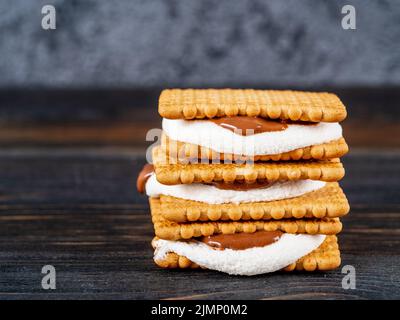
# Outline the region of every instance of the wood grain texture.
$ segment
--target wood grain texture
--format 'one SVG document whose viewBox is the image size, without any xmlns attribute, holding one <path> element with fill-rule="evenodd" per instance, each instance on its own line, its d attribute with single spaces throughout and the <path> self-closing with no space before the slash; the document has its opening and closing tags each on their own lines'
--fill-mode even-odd
<svg viewBox="0 0 400 320">
<path fill-rule="evenodd" d="M 145 90 L 112 89 L 74 90 L 0 90 L 0 147 L 63 146 L 67 145 L 74 146 L 146 146 L 145 136 L 148 129 L 161 127 L 161 120 L 157 111 L 158 99 L 161 89 Z M 346 140 L 351 147 L 375 147 L 379 148 L 400 147 L 400 141 L 398 137 L 400 118 L 400 114 L 398 106 L 400 102 L 400 89 L 395 87 L 371 88 L 307 88 L 303 87 L 297 89 L 315 91 L 329 91 L 337 94 L 346 106 L 348 114 L 347 118 L 343 123 Z"/>
<path fill-rule="evenodd" d="M 144 162 L 143 153 L 121 148 L 105 149 L 49 149 L 13 149 L 0 151 L 0 299 L 73 299 L 159 299 L 365 299 L 400 298 L 400 178 L 400 153 L 371 150 L 353 151 L 343 159 L 347 174 L 341 184 L 351 203 L 351 213 L 343 219 L 344 229 L 339 238 L 342 254 L 342 265 L 354 265 L 357 273 L 357 290 L 344 290 L 340 284 L 344 275 L 339 270 L 323 273 L 280 273 L 250 277 L 234 277 L 212 271 L 198 270 L 162 270 L 154 265 L 150 243 L 153 233 L 146 197 L 135 193 L 135 176 Z M 41 289 L 41 267 L 46 264 L 55 265 L 57 272 L 57 289 L 51 292 Z"/>
</svg>

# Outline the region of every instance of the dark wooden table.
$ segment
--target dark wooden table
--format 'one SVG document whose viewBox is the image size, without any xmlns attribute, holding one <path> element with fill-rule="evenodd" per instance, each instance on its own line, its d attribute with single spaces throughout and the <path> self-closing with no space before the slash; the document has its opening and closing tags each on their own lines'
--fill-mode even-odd
<svg viewBox="0 0 400 320">
<path fill-rule="evenodd" d="M 17 148 L 0 151 L 0 299 L 32 298 L 73 299 L 198 299 L 315 299 L 400 298 L 400 152 L 376 150 L 353 150 L 344 160 L 347 173 L 342 185 L 351 203 L 351 213 L 343 219 L 344 230 L 340 237 L 343 265 L 353 265 L 356 271 L 356 290 L 343 290 L 341 269 L 324 273 L 279 273 L 248 277 L 234 277 L 211 271 L 181 270 L 177 271 L 161 270 L 153 264 L 150 243 L 153 233 L 146 197 L 137 194 L 135 190 L 135 176 L 144 162 L 143 151 L 126 148 L 44 148 Z M 41 286 L 41 268 L 48 263 L 56 268 L 56 290 L 44 290 Z"/>
</svg>

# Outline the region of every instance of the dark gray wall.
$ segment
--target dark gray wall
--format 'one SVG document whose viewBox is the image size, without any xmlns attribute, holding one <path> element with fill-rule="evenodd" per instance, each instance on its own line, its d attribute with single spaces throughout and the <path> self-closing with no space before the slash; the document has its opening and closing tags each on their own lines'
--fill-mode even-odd
<svg viewBox="0 0 400 320">
<path fill-rule="evenodd" d="M 352 1 L 294 0 L 252 1 L 236 0 L 202 1 L 198 0 L 164 1 L 133 1 L 129 0 L 109 1 L 1 0 L 0 5 L 0 88 L 33 86 L 48 87 L 110 87 L 211 86 L 282 86 L 337 85 L 341 86 L 376 85 L 400 85 L 400 0 L 368 0 Z M 46 31 L 41 29 L 41 8 L 42 4 L 54 4 L 57 10 L 57 31 Z M 357 11 L 357 30 L 342 30 L 341 25 L 341 7 L 346 4 L 354 4 Z"/>
</svg>

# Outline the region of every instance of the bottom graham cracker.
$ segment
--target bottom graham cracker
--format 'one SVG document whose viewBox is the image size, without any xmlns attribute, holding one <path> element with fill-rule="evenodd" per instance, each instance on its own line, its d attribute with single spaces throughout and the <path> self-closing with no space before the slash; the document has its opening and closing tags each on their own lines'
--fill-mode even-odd
<svg viewBox="0 0 400 320">
<path fill-rule="evenodd" d="M 340 266 L 341 260 L 337 237 L 338 236 L 332 235 L 326 237 L 325 241 L 318 248 L 307 255 L 299 259 L 299 260 L 283 269 L 283 271 L 325 271 L 336 269 Z M 184 256 L 181 256 L 175 253 L 169 253 L 161 260 L 155 260 L 155 262 L 159 267 L 172 269 L 175 268 L 185 269 L 190 268 L 192 269 L 203 268 Z M 155 237 L 153 241 L 155 241 L 159 238 Z M 154 244 L 152 241 L 153 248 L 154 248 Z"/>
</svg>

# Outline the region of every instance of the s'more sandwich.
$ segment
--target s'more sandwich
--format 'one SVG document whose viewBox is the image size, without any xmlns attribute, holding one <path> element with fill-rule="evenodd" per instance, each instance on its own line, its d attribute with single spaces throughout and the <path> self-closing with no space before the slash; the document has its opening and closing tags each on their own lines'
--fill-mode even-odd
<svg viewBox="0 0 400 320">
<path fill-rule="evenodd" d="M 153 148 L 153 165 L 146 165 L 138 177 L 138 190 L 148 194 L 155 233 L 152 245 L 155 250 L 154 260 L 157 265 L 164 268 L 206 268 L 234 275 L 252 275 L 284 270 L 330 270 L 340 266 L 340 254 L 336 235 L 343 229 L 340 218 L 349 212 L 349 204 L 338 182 L 344 175 L 344 169 L 339 158 L 349 151 L 339 123 L 346 117 L 346 109 L 334 94 L 285 91 L 216 89 L 175 89 L 162 91 L 159 102 L 159 112 L 163 119 L 163 134 L 161 146 Z"/>
</svg>

